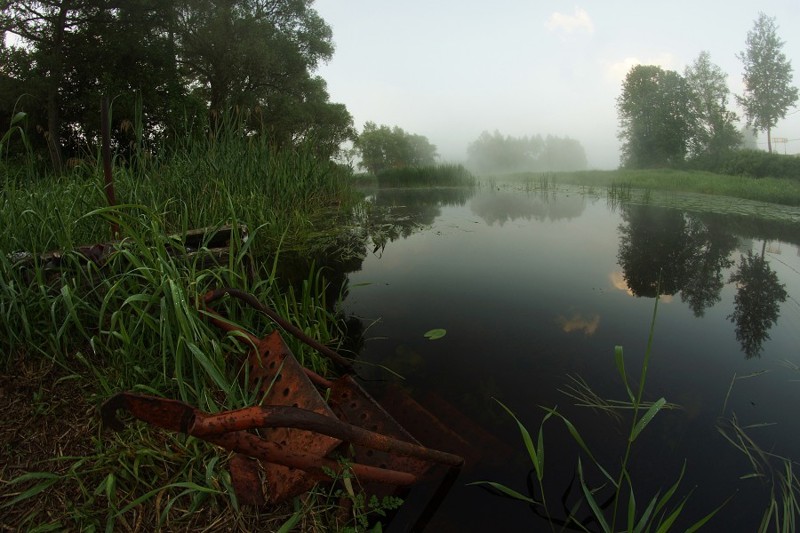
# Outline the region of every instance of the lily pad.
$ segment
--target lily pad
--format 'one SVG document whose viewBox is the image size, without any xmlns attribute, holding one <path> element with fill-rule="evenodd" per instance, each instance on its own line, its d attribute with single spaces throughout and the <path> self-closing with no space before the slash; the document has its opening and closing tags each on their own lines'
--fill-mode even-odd
<svg viewBox="0 0 800 533">
<path fill-rule="evenodd" d="M 441 338 L 446 335 L 446 329 L 437 328 L 428 331 L 423 335 L 430 340 L 436 340 Z"/>
</svg>

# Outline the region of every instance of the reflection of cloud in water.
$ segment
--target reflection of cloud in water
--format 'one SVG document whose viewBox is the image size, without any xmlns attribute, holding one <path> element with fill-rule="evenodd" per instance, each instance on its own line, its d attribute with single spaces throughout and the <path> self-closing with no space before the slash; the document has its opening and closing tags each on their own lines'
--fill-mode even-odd
<svg viewBox="0 0 800 533">
<path fill-rule="evenodd" d="M 627 292 L 629 295 L 634 296 L 633 292 L 628 287 L 626 281 L 622 272 L 618 271 L 615 271 L 608 275 L 613 287 L 619 290 Z"/>
<path fill-rule="evenodd" d="M 536 194 L 527 194 L 519 192 L 499 192 L 493 191 L 480 193 L 471 200 L 470 205 L 472 212 L 479 216 L 490 225 L 497 223 L 502 226 L 505 222 L 519 218 L 541 220 L 554 220 L 575 218 L 582 214 L 585 208 L 585 199 L 580 195 L 566 195 L 551 196 Z"/>
<path fill-rule="evenodd" d="M 589 317 L 585 317 L 579 313 L 573 313 L 573 314 L 569 319 L 562 315 L 559 315 L 556 320 L 557 322 L 564 332 L 569 333 L 576 331 L 581 331 L 588 336 L 593 335 L 598 329 L 600 321 L 600 317 L 597 313 Z"/>
<path fill-rule="evenodd" d="M 623 273 L 620 271 L 615 271 L 609 274 L 609 278 L 613 287 L 621 291 L 625 292 L 631 296 L 635 296 L 632 290 L 628 286 Z M 664 303 L 670 303 L 673 299 L 673 295 L 661 295 L 659 298 L 660 301 Z"/>
</svg>

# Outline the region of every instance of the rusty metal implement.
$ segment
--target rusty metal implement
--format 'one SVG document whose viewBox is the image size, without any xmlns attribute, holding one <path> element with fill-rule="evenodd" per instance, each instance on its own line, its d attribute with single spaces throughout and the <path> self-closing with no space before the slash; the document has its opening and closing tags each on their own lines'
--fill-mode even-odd
<svg viewBox="0 0 800 533">
<path fill-rule="evenodd" d="M 103 425 L 117 430 L 122 426 L 115 414 L 120 410 L 126 410 L 135 418 L 166 430 L 180 432 L 209 442 L 235 453 L 230 463 L 233 486 L 240 501 L 251 504 L 283 501 L 306 491 L 318 482 L 331 480 L 331 473 L 338 475 L 348 470 L 370 494 L 389 494 L 401 487 L 407 487 L 440 472 L 439 464 L 451 470 L 460 468 L 464 461 L 460 456 L 422 446 L 349 375 L 329 380 L 300 365 L 277 330 L 261 339 L 224 319 L 209 305 L 226 295 L 239 299 L 267 315 L 283 328 L 348 370 L 352 368 L 349 361 L 315 341 L 247 293 L 233 289 L 220 289 L 204 295 L 205 313 L 212 322 L 252 346 L 248 356 L 250 386 L 259 387 L 263 395 L 262 405 L 217 413 L 207 413 L 179 401 L 128 392 L 119 393 L 106 401 L 101 410 Z M 320 391 L 330 399 L 325 401 Z"/>
</svg>

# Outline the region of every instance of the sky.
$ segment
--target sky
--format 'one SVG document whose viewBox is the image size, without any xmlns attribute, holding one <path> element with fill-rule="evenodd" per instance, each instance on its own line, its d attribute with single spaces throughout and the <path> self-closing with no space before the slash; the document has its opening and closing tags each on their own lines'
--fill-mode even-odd
<svg viewBox="0 0 800 533">
<path fill-rule="evenodd" d="M 313 7 L 332 28 L 335 54 L 317 73 L 327 81 L 331 102 L 345 103 L 359 132 L 367 121 L 403 128 L 407 132 L 426 136 L 437 147 L 442 162 L 464 162 L 467 148 L 484 130 L 517 137 L 540 134 L 578 139 L 585 149 L 590 168 L 609 169 L 619 166 L 618 120 L 615 106 L 625 76 L 634 64 L 653 64 L 682 73 L 704 49 L 728 76 L 729 108 L 743 116 L 732 94 L 743 94 L 741 61 L 737 58 L 760 11 L 776 19 L 779 37 L 785 42 L 783 50 L 794 67 L 794 86 L 800 85 L 800 0 L 673 0 L 666 2 L 619 0 L 585 0 L 581 2 L 552 0 L 316 0 Z M 800 154 L 800 107 L 793 108 L 773 131 L 773 137 L 784 137 L 790 142 L 773 146 L 775 151 Z M 761 134 L 758 141 L 766 148 L 766 134 Z"/>
</svg>

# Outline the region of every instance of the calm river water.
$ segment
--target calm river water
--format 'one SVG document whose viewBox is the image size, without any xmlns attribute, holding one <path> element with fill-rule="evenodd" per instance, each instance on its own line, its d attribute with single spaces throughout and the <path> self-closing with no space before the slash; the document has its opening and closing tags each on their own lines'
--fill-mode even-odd
<svg viewBox="0 0 800 533">
<path fill-rule="evenodd" d="M 660 292 L 645 399 L 665 398 L 680 408 L 661 412 L 635 442 L 631 470 L 639 513 L 658 490 L 665 490 L 687 469 L 673 505 L 691 492 L 683 516 L 695 520 L 732 498 L 708 526 L 708 531 L 756 531 L 773 485 L 777 486 L 785 463 L 771 455 L 758 456 L 755 465 L 722 434 L 735 438 L 734 421 L 762 451 L 800 461 L 800 303 L 800 225 L 791 209 L 781 222 L 759 222 L 742 214 L 768 208 L 735 200 L 705 213 L 704 206 L 721 202 L 699 196 L 648 198 L 650 205 L 614 202 L 605 194 L 566 188 L 531 192 L 522 186 L 493 186 L 474 189 L 372 190 L 368 199 L 390 218 L 371 220 L 374 243 L 358 271 L 349 273 L 344 312 L 360 318 L 366 329 L 360 355 L 362 375 L 374 380 L 394 379 L 384 366 L 404 376 L 403 386 L 420 402 L 450 409 L 440 417 L 472 443 L 467 464 L 425 531 L 542 531 L 547 525 L 524 504 L 467 484 L 481 479 L 499 482 L 528 495 L 531 466 L 514 420 L 497 405 L 496 399 L 508 406 L 535 436 L 545 412 L 541 406 L 556 407 L 573 421 L 605 468 L 616 473 L 627 438 L 628 411 L 620 411 L 621 419 L 582 406 L 566 393 L 580 378 L 602 398 L 623 400 L 627 397 L 614 363 L 614 346 L 622 345 L 629 374 L 638 380 L 656 299 Z M 560 422 L 551 418 L 544 426 L 546 494 L 554 517 L 563 518 L 562 496 L 572 505 L 580 496 L 576 473 L 579 451 Z M 447 331 L 443 338 L 429 341 L 423 334 L 438 327 Z M 592 483 L 600 480 L 585 455 L 582 461 Z M 690 210 L 652 206 L 669 202 L 694 208 Z"/>
</svg>

